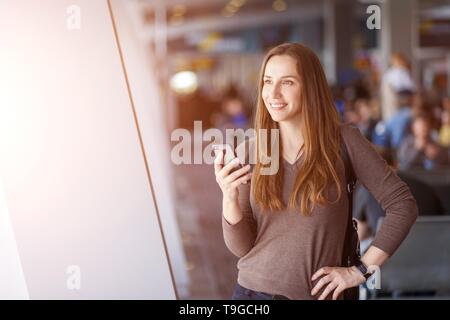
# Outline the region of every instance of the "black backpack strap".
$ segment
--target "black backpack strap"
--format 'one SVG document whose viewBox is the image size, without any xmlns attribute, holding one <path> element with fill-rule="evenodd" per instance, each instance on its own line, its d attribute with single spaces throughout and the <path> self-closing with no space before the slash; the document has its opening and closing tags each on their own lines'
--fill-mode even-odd
<svg viewBox="0 0 450 320">
<path fill-rule="evenodd" d="M 353 224 L 353 190 L 355 189 L 356 179 L 355 171 L 353 169 L 352 160 L 351 162 L 350 157 L 348 154 L 348 150 L 343 137 L 341 137 L 341 147 L 342 161 L 344 162 L 345 178 L 345 182 L 348 201 L 347 228 L 345 234 L 345 241 L 347 245 L 351 240 L 353 230 L 355 227 Z M 344 261 L 345 264 L 350 265 L 352 261 Z"/>
<path fill-rule="evenodd" d="M 341 154 L 344 166 L 346 183 L 346 191 L 348 199 L 348 206 L 347 223 L 342 261 L 343 267 L 349 267 L 355 264 L 355 259 L 360 259 L 359 250 L 359 244 L 356 221 L 353 220 L 353 193 L 357 179 L 351 162 L 345 142 L 341 135 Z M 344 291 L 344 299 L 357 300 L 359 296 L 359 291 L 358 286 L 354 288 L 350 288 Z"/>
<path fill-rule="evenodd" d="M 351 196 L 353 193 L 354 188 L 356 183 L 356 176 L 354 172 L 353 165 L 352 165 L 344 139 L 342 137 L 341 142 L 341 151 L 342 159 L 344 164 L 346 183 L 346 190 L 348 195 Z M 353 201 L 350 201 L 350 205 L 351 203 Z"/>
</svg>

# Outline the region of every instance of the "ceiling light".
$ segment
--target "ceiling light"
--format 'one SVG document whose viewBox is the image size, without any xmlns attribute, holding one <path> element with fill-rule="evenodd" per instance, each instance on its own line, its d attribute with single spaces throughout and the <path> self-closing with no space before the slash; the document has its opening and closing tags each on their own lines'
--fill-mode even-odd
<svg viewBox="0 0 450 320">
<path fill-rule="evenodd" d="M 285 1 L 283 0 L 275 0 L 272 5 L 272 7 L 274 10 L 279 12 L 284 11 L 287 9 L 287 5 Z"/>
<path fill-rule="evenodd" d="M 186 7 L 187 6 L 181 5 L 177 5 L 173 7 L 172 11 L 174 15 L 180 16 L 185 14 L 187 10 Z"/>
<path fill-rule="evenodd" d="M 246 0 L 231 0 L 229 3 L 234 6 L 238 7 L 242 7 L 246 2 Z"/>
<path fill-rule="evenodd" d="M 183 72 L 179 72 L 172 76 L 170 83 L 171 88 L 177 93 L 180 94 L 184 94 L 193 93 L 198 87 L 198 81 L 197 76 L 194 72 L 190 71 L 181 71 Z"/>
</svg>

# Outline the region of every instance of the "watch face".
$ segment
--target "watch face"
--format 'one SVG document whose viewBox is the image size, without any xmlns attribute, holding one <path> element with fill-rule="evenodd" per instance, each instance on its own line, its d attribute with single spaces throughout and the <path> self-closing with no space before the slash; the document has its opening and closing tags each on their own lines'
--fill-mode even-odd
<svg viewBox="0 0 450 320">
<path fill-rule="evenodd" d="M 364 275 L 365 279 L 367 280 L 373 275 L 370 273 L 368 273 Z"/>
</svg>

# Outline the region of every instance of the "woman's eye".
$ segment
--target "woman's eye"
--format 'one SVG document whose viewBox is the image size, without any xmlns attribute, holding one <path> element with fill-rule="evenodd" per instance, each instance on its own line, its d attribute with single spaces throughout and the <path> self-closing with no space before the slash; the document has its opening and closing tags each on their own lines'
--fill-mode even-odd
<svg viewBox="0 0 450 320">
<path fill-rule="evenodd" d="M 271 80 L 264 80 L 264 84 L 270 84 L 271 82 Z"/>
<path fill-rule="evenodd" d="M 289 80 L 287 80 L 282 82 L 284 83 L 282 84 L 291 85 L 293 84 L 293 81 Z"/>
</svg>

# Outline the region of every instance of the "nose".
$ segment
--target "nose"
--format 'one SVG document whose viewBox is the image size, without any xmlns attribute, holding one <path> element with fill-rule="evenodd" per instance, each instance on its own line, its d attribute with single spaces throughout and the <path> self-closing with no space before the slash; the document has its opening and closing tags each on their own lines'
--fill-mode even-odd
<svg viewBox="0 0 450 320">
<path fill-rule="evenodd" d="M 271 88 L 269 94 L 271 99 L 272 98 L 280 98 L 282 94 L 280 89 L 281 89 L 280 85 L 278 83 L 274 83 L 274 84 Z"/>
</svg>

